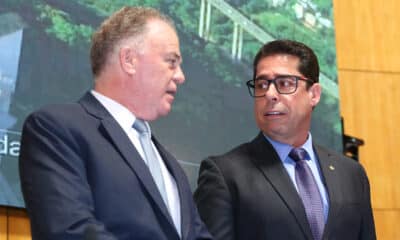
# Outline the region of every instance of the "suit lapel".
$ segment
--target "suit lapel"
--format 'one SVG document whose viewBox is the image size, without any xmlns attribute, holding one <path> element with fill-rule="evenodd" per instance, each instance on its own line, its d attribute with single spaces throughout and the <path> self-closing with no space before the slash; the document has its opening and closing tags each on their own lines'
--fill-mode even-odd
<svg viewBox="0 0 400 240">
<path fill-rule="evenodd" d="M 101 104 L 89 92 L 79 101 L 86 110 L 91 114 L 99 118 L 101 122 L 100 131 L 103 129 L 103 134 L 108 136 L 108 138 L 112 144 L 121 155 L 123 159 L 136 175 L 143 184 L 142 185 L 149 194 L 159 208 L 162 213 L 172 226 L 175 228 L 166 206 L 163 201 L 155 183 L 144 161 L 142 160 L 140 155 L 130 142 L 129 138 L 118 124 Z"/>
<path fill-rule="evenodd" d="M 152 139 L 155 144 L 169 171 L 175 180 L 178 191 L 180 203 L 181 211 L 181 229 L 182 239 L 186 239 L 189 233 L 191 216 L 190 215 L 191 210 L 189 205 L 189 201 L 186 201 L 188 191 L 190 193 L 191 191 L 185 183 L 187 182 L 187 178 L 185 174 L 182 170 L 176 159 L 158 142 L 154 136 L 152 136 Z M 191 194 L 189 197 L 192 198 Z"/>
<path fill-rule="evenodd" d="M 302 202 L 291 180 L 278 155 L 270 143 L 265 138 L 261 132 L 251 143 L 251 152 L 255 154 L 251 158 L 256 166 L 261 170 L 266 179 L 272 186 L 293 215 L 300 226 L 306 239 L 312 239 L 312 235 L 311 232 Z"/>
<path fill-rule="evenodd" d="M 314 146 L 314 150 L 317 155 L 320 166 L 322 173 L 323 181 L 328 193 L 329 203 L 329 209 L 327 222 L 324 231 L 324 236 L 328 234 L 335 221 L 338 217 L 340 210 L 338 203 L 340 203 L 343 195 L 341 189 L 340 178 L 338 175 L 340 172 L 340 166 L 336 164 L 338 160 L 335 157 L 335 155 L 331 154 L 324 149 L 318 146 Z"/>
</svg>

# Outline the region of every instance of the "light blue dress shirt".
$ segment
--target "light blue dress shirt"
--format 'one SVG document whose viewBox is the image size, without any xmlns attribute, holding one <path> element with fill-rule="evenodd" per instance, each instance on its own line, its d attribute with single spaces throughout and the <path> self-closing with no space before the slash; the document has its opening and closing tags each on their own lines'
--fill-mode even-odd
<svg viewBox="0 0 400 240">
<path fill-rule="evenodd" d="M 316 181 L 323 203 L 323 209 L 325 224 L 328 216 L 329 207 L 328 196 L 327 191 L 324 185 L 322 180 L 320 167 L 315 153 L 312 144 L 312 137 L 310 132 L 307 139 L 307 141 L 300 147 L 306 150 L 311 159 L 307 161 L 307 165 L 308 164 Z M 298 189 L 295 178 L 295 168 L 296 162 L 288 156 L 293 147 L 293 146 L 275 141 L 268 137 L 264 135 L 266 138 L 272 145 L 277 153 L 285 168 L 297 191 Z"/>
</svg>

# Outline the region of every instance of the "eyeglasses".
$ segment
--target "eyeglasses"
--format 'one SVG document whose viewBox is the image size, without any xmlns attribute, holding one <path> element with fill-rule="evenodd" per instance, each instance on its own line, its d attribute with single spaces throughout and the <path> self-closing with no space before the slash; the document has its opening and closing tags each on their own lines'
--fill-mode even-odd
<svg viewBox="0 0 400 240">
<path fill-rule="evenodd" d="M 276 89 L 279 94 L 293 94 L 297 89 L 299 79 L 300 80 L 308 82 L 312 84 L 315 82 L 301 77 L 290 75 L 281 75 L 272 79 L 268 79 L 267 80 L 265 76 L 261 76 L 255 79 L 250 80 L 246 82 L 249 92 L 252 97 L 264 97 L 269 88 L 270 84 L 273 83 Z"/>
</svg>

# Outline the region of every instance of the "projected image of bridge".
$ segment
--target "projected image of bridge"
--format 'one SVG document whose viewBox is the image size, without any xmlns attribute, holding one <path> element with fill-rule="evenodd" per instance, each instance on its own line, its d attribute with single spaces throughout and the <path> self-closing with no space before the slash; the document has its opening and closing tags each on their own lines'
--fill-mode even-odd
<svg viewBox="0 0 400 240">
<path fill-rule="evenodd" d="M 259 42 L 260 42 L 260 46 L 265 43 L 276 39 L 272 34 L 263 29 L 228 3 L 222 0 L 201 0 L 200 7 L 200 14 L 198 28 L 198 35 L 208 41 L 212 41 L 212 32 L 211 30 L 214 11 L 227 17 L 232 23 L 232 36 L 230 54 L 232 59 L 241 61 L 242 57 L 244 37 L 244 32 Z M 331 96 L 338 100 L 338 87 L 336 82 L 331 79 L 325 74 L 321 72 L 320 75 L 320 81 L 324 90 Z"/>
</svg>

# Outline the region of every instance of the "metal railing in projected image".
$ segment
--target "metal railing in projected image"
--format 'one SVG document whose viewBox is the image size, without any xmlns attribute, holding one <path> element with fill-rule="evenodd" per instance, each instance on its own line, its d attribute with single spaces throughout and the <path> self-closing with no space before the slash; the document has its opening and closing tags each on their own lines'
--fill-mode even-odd
<svg viewBox="0 0 400 240">
<path fill-rule="evenodd" d="M 263 44 L 270 41 L 274 40 L 275 38 L 257 25 L 226 2 L 222 0 L 201 0 L 200 9 L 199 30 L 198 32 L 199 36 L 207 40 L 210 38 L 211 26 L 212 7 L 213 7 L 229 18 L 233 23 L 233 33 L 231 53 L 231 57 L 234 59 L 240 60 L 242 56 L 243 40 L 243 30 L 245 31 L 257 40 Z M 338 99 L 338 87 L 336 82 L 329 78 L 324 73 L 320 72 L 320 82 L 324 90 L 330 95 L 336 99 Z"/>
</svg>

